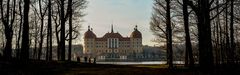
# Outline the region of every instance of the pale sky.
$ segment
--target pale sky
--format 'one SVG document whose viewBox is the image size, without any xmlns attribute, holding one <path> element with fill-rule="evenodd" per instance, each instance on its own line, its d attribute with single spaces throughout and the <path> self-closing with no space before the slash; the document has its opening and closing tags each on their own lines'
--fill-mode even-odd
<svg viewBox="0 0 240 75">
<path fill-rule="evenodd" d="M 143 45 L 148 45 L 152 46 L 156 43 L 151 42 L 152 39 L 154 39 L 154 37 L 151 32 L 149 28 L 150 17 L 151 17 L 153 1 L 151 0 L 88 0 L 88 6 L 85 10 L 86 15 L 87 14 L 84 18 L 83 29 L 81 32 L 83 33 L 87 31 L 87 26 L 90 25 L 92 29 L 93 27 L 93 31 L 97 36 L 98 37 L 102 37 L 105 33 L 110 32 L 111 24 L 113 24 L 114 28 L 114 32 L 119 32 L 123 37 L 130 36 L 130 35 L 136 25 L 138 25 L 138 30 L 142 33 L 143 41 Z M 80 41 L 83 42 L 83 40 Z"/>
</svg>

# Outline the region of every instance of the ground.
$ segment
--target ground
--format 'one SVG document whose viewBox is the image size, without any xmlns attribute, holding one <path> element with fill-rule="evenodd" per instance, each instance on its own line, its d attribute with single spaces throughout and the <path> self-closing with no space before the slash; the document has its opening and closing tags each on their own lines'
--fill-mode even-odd
<svg viewBox="0 0 240 75">
<path fill-rule="evenodd" d="M 195 69 L 189 69 L 182 66 L 184 65 L 175 65 L 175 68 L 171 70 L 167 68 L 167 65 L 120 65 L 100 64 L 91 64 L 75 62 L 67 62 L 53 61 L 49 62 L 43 61 L 35 61 L 37 60 L 25 62 L 19 61 L 13 60 L 15 61 L 11 61 L 5 62 L 7 61 L 1 61 L 0 64 L 0 71 L 1 75 L 209 75 L 213 74 L 218 75 L 232 75 L 237 73 L 240 72 L 239 68 L 233 69 L 228 71 L 227 69 L 219 69 L 210 74 L 205 73 L 201 73 L 197 68 Z"/>
</svg>

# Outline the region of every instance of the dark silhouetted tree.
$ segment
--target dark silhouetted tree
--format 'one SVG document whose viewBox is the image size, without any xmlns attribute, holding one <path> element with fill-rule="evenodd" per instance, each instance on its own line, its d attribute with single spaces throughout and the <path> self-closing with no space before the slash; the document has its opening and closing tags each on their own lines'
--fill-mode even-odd
<svg viewBox="0 0 240 75">
<path fill-rule="evenodd" d="M 172 1 L 168 0 L 165 0 L 167 4 L 166 5 L 167 8 L 166 11 L 167 16 L 166 14 L 167 21 L 166 19 L 167 23 L 166 21 L 167 28 L 166 26 L 167 31 L 166 29 L 167 33 L 167 60 L 169 61 L 167 61 L 169 65 L 169 68 L 173 68 L 173 57 L 172 53 L 173 55 L 172 44 L 172 33 L 171 20 L 170 13 L 171 15 L 170 8 L 170 2 Z"/>
<path fill-rule="evenodd" d="M 15 9 L 16 5 L 16 0 L 12 0 L 12 1 L 11 0 L 7 0 L 6 3 L 7 4 L 3 4 L 6 2 L 2 0 L 0 2 L 1 15 L 1 19 L 4 26 L 4 30 L 6 42 L 5 46 L 6 45 L 4 50 L 3 52 L 3 56 L 8 59 L 12 57 L 12 47 L 13 31 L 13 26 L 15 19 L 15 14 L 16 16 L 15 11 L 16 13 Z M 11 1 L 12 3 L 10 3 Z"/>
<path fill-rule="evenodd" d="M 22 60 L 26 60 L 29 59 L 29 24 L 28 19 L 29 15 L 28 17 L 29 14 L 30 0 L 24 0 L 24 4 L 23 17 L 23 31 L 22 38 L 22 42 L 21 46 L 22 44 L 21 49 L 21 58 Z"/>
<path fill-rule="evenodd" d="M 186 42 L 185 40 L 186 47 L 185 58 L 185 66 L 188 66 L 188 63 L 191 68 L 192 67 L 194 66 L 194 61 L 192 51 L 192 46 L 190 37 L 189 28 L 189 17 L 188 6 L 187 2 L 188 4 L 188 0 L 183 0 L 183 10 L 184 22 L 185 34 L 185 38 Z M 188 60 L 190 60 L 190 65 L 188 62 Z"/>
<path fill-rule="evenodd" d="M 52 41 L 53 43 L 52 38 L 52 18 L 51 15 L 52 17 L 52 12 L 50 11 L 52 11 L 51 7 L 52 9 L 51 5 L 52 7 L 51 3 L 52 5 L 51 0 L 48 0 L 48 27 L 47 31 L 48 29 L 47 34 L 47 49 L 48 53 L 46 53 L 46 59 L 48 60 L 52 60 Z M 48 52 L 48 50 L 49 50 L 49 51 Z"/>
<path fill-rule="evenodd" d="M 72 45 L 72 33 L 73 29 L 72 24 L 72 15 L 73 17 L 72 10 L 72 0 L 70 0 L 68 1 L 68 5 L 69 19 L 69 41 L 68 39 L 69 43 L 68 49 L 69 47 L 68 52 L 68 61 L 71 61 Z"/>
<path fill-rule="evenodd" d="M 19 27 L 19 29 L 17 33 L 19 34 L 17 36 L 19 37 L 16 37 L 16 51 L 17 49 L 16 53 L 16 57 L 19 58 L 20 56 L 20 52 L 21 48 L 20 50 L 20 45 L 22 30 L 23 18 L 22 9 L 22 5 L 21 7 L 22 3 L 22 0 L 19 0 L 18 5 L 19 10 L 18 8 L 20 18 Z"/>
<path fill-rule="evenodd" d="M 60 32 L 61 30 L 60 35 L 60 58 L 61 56 L 60 60 L 64 61 L 65 59 L 65 26 L 66 18 L 64 12 L 65 14 L 64 10 L 65 12 L 64 5 L 65 7 L 65 2 L 64 4 L 65 0 L 60 0 L 60 17 L 59 15 L 60 19 L 60 24 L 61 22 L 60 27 L 61 25 Z"/>
<path fill-rule="evenodd" d="M 172 44 L 172 24 L 171 19 L 170 4 L 170 0 L 160 1 L 162 0 L 154 0 L 154 5 L 155 3 L 154 10 L 155 11 L 152 16 L 152 21 L 150 22 L 151 26 L 150 27 L 153 33 L 158 37 L 162 37 L 166 39 L 167 47 L 167 63 L 169 64 L 169 68 L 173 68 L 173 57 L 172 53 L 173 55 Z M 165 23 L 167 25 L 162 26 L 161 27 L 161 22 Z M 160 32 L 164 34 L 164 35 L 159 34 Z"/>
<path fill-rule="evenodd" d="M 42 49 L 44 37 L 43 31 L 44 27 L 44 20 L 46 13 L 47 9 L 46 5 L 45 7 L 41 7 L 44 6 L 42 4 L 42 0 L 39 0 L 38 5 L 39 3 L 39 17 L 41 22 L 40 27 L 40 40 L 38 54 L 38 60 L 42 59 L 41 58 L 42 53 Z"/>
<path fill-rule="evenodd" d="M 235 51 L 236 53 L 235 48 L 236 50 L 235 45 L 234 31 L 234 9 L 233 11 L 234 7 L 234 0 L 230 0 L 230 6 L 231 4 L 230 9 L 230 38 L 231 42 L 230 46 L 231 44 L 230 48 L 231 46 L 230 53 L 230 63 L 232 64 L 235 58 Z"/>
</svg>

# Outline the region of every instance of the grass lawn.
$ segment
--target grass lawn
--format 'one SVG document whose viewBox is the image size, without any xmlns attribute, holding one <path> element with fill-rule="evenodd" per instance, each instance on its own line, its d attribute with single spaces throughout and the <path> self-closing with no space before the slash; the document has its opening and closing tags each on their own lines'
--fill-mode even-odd
<svg viewBox="0 0 240 75">
<path fill-rule="evenodd" d="M 74 62 L 65 62 L 53 61 L 49 62 L 43 61 L 30 61 L 26 62 L 18 61 L 10 61 L 8 62 L 4 61 L 0 61 L 0 75 L 210 75 L 210 74 L 202 73 L 197 69 L 188 69 L 184 67 L 182 66 L 184 65 L 176 65 L 176 66 L 173 70 L 169 70 L 167 65 L 120 65 L 100 64 L 90 64 Z M 221 75 L 226 75 L 240 72 L 240 70 L 238 69 L 236 69 L 229 71 L 225 69 L 220 69 L 215 71 L 211 74 Z"/>
</svg>

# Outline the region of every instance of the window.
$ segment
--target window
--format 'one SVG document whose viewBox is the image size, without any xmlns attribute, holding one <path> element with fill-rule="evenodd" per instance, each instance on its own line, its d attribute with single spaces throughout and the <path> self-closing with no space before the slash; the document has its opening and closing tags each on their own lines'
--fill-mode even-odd
<svg viewBox="0 0 240 75">
<path fill-rule="evenodd" d="M 119 47 L 119 42 L 118 38 L 109 38 L 108 41 L 108 48 L 115 48 Z"/>
<path fill-rule="evenodd" d="M 109 38 L 108 40 L 108 48 L 110 48 L 111 44 L 111 42 Z"/>
</svg>

